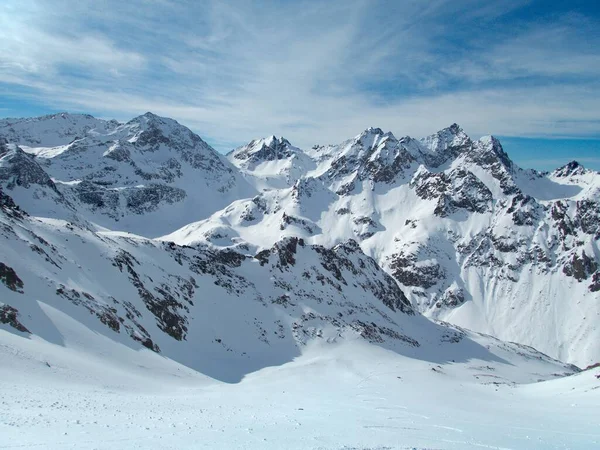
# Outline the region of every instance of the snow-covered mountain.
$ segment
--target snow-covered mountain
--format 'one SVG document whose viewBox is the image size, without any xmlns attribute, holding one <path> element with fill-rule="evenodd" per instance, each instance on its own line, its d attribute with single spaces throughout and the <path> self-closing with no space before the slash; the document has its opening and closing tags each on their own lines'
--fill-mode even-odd
<svg viewBox="0 0 600 450">
<path fill-rule="evenodd" d="M 260 191 L 264 190 L 285 188 L 290 186 L 305 175 L 309 171 L 314 169 L 315 165 L 314 161 L 300 149 L 292 145 L 286 138 L 271 136 L 264 139 L 255 139 L 248 144 L 231 151 L 227 156 L 230 162 L 240 169 L 250 182 Z"/>
<path fill-rule="evenodd" d="M 201 243 L 191 247 L 113 232 L 98 232 L 64 220 L 32 217 L 20 209 L 3 191 L 0 197 L 1 280 L 0 327 L 21 336 L 33 335 L 48 342 L 70 348 L 74 345 L 93 352 L 100 351 L 80 337 L 84 329 L 92 330 L 106 342 L 114 342 L 132 348 L 145 347 L 204 374 L 223 381 L 236 382 L 249 373 L 265 367 L 289 362 L 317 341 L 334 344 L 359 339 L 408 357 L 437 363 L 448 362 L 466 363 L 474 358 L 499 365 L 508 371 L 504 382 L 508 383 L 534 376 L 546 378 L 577 371 L 574 367 L 554 360 L 526 346 L 507 343 L 443 323 L 435 323 L 416 313 L 394 279 L 385 272 L 353 240 L 328 248 L 308 243 L 297 237 L 285 238 L 257 254 L 227 249 L 218 250 Z M 517 362 L 518 370 L 511 370 L 506 361 Z"/>
<path fill-rule="evenodd" d="M 427 315 L 509 340 L 530 344 L 558 358 L 586 365 L 600 359 L 600 255 L 598 246 L 600 217 L 600 175 L 574 162 L 550 174 L 521 169 L 512 162 L 496 138 L 489 136 L 473 141 L 457 124 L 419 141 L 408 137 L 399 139 L 374 127 L 337 146 L 315 147 L 304 152 L 314 164 L 294 164 L 300 157 L 289 158 L 285 172 L 305 171 L 304 177 L 290 177 L 289 187 L 267 190 L 252 198 L 237 201 L 208 218 L 186 226 L 163 238 L 182 244 L 205 242 L 220 248 L 243 246 L 260 250 L 287 236 L 299 236 L 315 244 L 331 246 L 348 239 L 356 239 L 365 253 L 375 259 L 397 281 L 415 308 Z M 275 172 L 255 172 L 256 162 L 239 168 L 248 176 L 271 178 Z"/>
<path fill-rule="evenodd" d="M 195 134 L 175 121 L 147 113 L 124 124 L 96 119 L 86 115 L 59 114 L 32 119 L 5 119 L 0 121 L 0 134 L 4 139 L 0 168 L 2 181 L 11 191 L 11 195 L 29 214 L 71 220 L 84 219 L 101 227 L 126 231 L 147 236 L 157 236 L 204 217 L 234 200 L 251 194 L 253 189 L 230 163 Z M 45 172 L 45 178 L 38 175 Z"/>
<path fill-rule="evenodd" d="M 336 341 L 358 337 L 411 357 L 428 359 L 442 351 L 447 361 L 469 358 L 472 351 L 492 352 L 499 346 L 521 362 L 520 352 L 548 362 L 548 371 L 556 372 L 555 362 L 542 355 L 455 327 L 462 327 L 534 347 L 555 358 L 585 366 L 600 359 L 600 205 L 600 174 L 572 163 L 549 174 L 520 169 L 510 159 L 494 136 L 473 140 L 456 124 L 424 139 L 400 138 L 374 127 L 338 145 L 299 149 L 283 138 L 258 139 L 221 157 L 197 135 L 174 121 L 148 113 L 123 124 L 80 115 L 61 114 L 32 119 L 3 119 L 0 123 L 0 183 L 2 190 L 2 217 L 3 323 L 59 343 L 64 330 L 51 326 L 58 316 L 81 324 L 127 346 L 145 346 L 214 377 L 237 379 L 250 371 L 291 360 L 314 341 Z M 418 313 L 452 324 L 428 321 Z"/>
</svg>

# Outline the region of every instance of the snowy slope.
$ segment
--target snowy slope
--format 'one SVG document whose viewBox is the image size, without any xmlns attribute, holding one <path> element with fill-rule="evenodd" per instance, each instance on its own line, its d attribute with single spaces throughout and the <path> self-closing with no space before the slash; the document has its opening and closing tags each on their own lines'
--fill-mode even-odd
<svg viewBox="0 0 600 450">
<path fill-rule="evenodd" d="M 58 220 L 29 218 L 5 195 L 0 196 L 2 240 L 0 327 L 0 401 L 8 406 L 0 416 L 0 432 L 8 446 L 54 448 L 198 448 L 199 443 L 208 448 L 445 448 L 592 448 L 599 438 L 594 412 L 598 402 L 596 371 L 562 379 L 578 370 L 526 347 L 429 320 L 413 312 L 395 282 L 351 242 L 328 250 L 290 237 L 250 258 L 234 251 L 214 251 L 202 246 L 189 248 L 111 232 L 96 232 Z M 537 387 L 525 384 L 554 379 Z"/>
<path fill-rule="evenodd" d="M 188 247 L 110 232 L 96 232 L 62 220 L 33 218 L 21 211 L 8 196 L 2 193 L 2 242 L 0 327 L 26 337 L 32 335 L 54 344 L 93 353 L 106 351 L 99 343 L 112 341 L 134 349 L 146 347 L 200 372 L 223 381 L 237 381 L 249 372 L 291 361 L 314 341 L 334 343 L 362 339 L 405 356 L 439 363 L 451 361 L 463 362 L 476 358 L 502 363 L 505 356 L 539 361 L 547 376 L 556 372 L 572 372 L 572 368 L 525 347 L 509 344 L 431 321 L 414 312 L 408 300 L 391 277 L 381 270 L 375 261 L 364 254 L 356 242 L 350 241 L 331 248 L 308 244 L 296 237 L 282 239 L 270 249 L 251 254 L 230 250 L 215 250 L 200 244 Z M 89 342 L 79 335 L 92 330 L 98 337 Z"/>
</svg>

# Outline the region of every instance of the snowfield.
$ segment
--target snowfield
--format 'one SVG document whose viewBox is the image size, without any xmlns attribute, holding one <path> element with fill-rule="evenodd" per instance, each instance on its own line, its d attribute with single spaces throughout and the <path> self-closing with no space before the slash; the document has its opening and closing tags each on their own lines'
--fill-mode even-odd
<svg viewBox="0 0 600 450">
<path fill-rule="evenodd" d="M 530 384 L 507 384 L 505 377 L 523 368 L 476 359 L 463 363 L 439 364 L 408 358 L 361 341 L 312 346 L 290 363 L 249 374 L 239 383 L 230 384 L 211 379 L 147 350 L 134 351 L 120 344 L 101 342 L 102 351 L 97 353 L 62 347 L 36 339 L 28 340 L 0 330 L 1 379 L 0 448 L 99 449 L 391 449 L 593 449 L 600 445 L 600 387 L 600 369 L 550 381 Z M 531 366 L 525 378 L 534 381 L 538 367 Z M 84 332 L 80 337 L 88 342 L 100 339 Z"/>
</svg>

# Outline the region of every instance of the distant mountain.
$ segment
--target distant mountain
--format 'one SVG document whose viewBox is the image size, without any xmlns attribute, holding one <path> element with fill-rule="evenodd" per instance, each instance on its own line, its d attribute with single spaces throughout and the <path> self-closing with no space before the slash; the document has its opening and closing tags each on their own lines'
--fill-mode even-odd
<svg viewBox="0 0 600 450">
<path fill-rule="evenodd" d="M 537 348 L 555 358 L 585 366 L 600 359 L 600 174 L 573 162 L 549 174 L 516 167 L 494 136 L 473 140 L 456 123 L 420 141 L 371 128 L 342 143 L 302 150 L 281 137 L 259 138 L 222 157 L 195 134 L 175 121 L 147 113 L 123 124 L 82 115 L 61 114 L 32 119 L 0 120 L 0 185 L 2 189 L 4 254 L 1 258 L 8 292 L 6 321 L 43 334 L 42 318 L 35 305 L 23 306 L 23 297 L 46 303 L 90 325 L 98 320 L 126 342 L 136 341 L 190 365 L 196 364 L 186 352 L 209 355 L 222 351 L 242 358 L 254 351 L 253 342 L 265 338 L 274 354 L 290 355 L 311 339 L 328 339 L 353 333 L 398 351 L 427 352 L 427 345 L 441 345 L 453 327 L 429 322 L 419 314 Z M 227 332 L 217 332 L 216 324 L 228 324 Z"/>
<path fill-rule="evenodd" d="M 230 152 L 227 156 L 230 162 L 241 170 L 252 184 L 260 190 L 289 187 L 315 166 L 313 160 L 301 150 L 290 143 L 286 138 L 272 136 L 264 139 L 257 139 Z"/>
<path fill-rule="evenodd" d="M 497 139 L 491 136 L 472 141 L 456 123 L 424 139 L 398 138 L 374 127 L 337 146 L 315 147 L 285 159 L 286 168 L 268 172 L 270 166 L 255 159 L 252 166 L 239 165 L 246 176 L 272 178 L 282 173 L 304 172 L 303 177 L 290 177 L 289 187 L 268 190 L 251 199 L 240 200 L 204 220 L 186 226 L 163 238 L 185 244 L 204 242 L 222 248 L 241 246 L 258 250 L 288 236 L 297 236 L 328 247 L 350 238 L 359 241 L 361 248 L 395 278 L 415 308 L 427 315 L 510 340 L 530 344 L 554 356 L 585 365 L 600 358 L 600 330 L 595 319 L 600 313 L 600 254 L 598 247 L 600 216 L 600 175 L 574 162 L 550 174 L 521 169 L 512 162 Z"/>
<path fill-rule="evenodd" d="M 13 165 L 14 157 L 2 157 L 1 168 L 6 177 L 28 177 L 26 172 L 44 170 L 53 181 L 54 188 L 61 195 L 50 208 L 46 196 L 32 195 L 35 191 L 18 189 L 10 194 L 31 214 L 71 220 L 75 216 L 109 229 L 117 229 L 147 236 L 156 236 L 204 217 L 240 197 L 252 195 L 253 189 L 230 163 L 195 134 L 175 121 L 147 113 L 124 124 L 113 121 L 104 121 L 85 115 L 60 114 L 33 119 L 6 119 L 0 121 L 0 135 L 14 146 L 13 152 L 19 152 L 21 160 L 28 158 L 28 164 Z"/>
</svg>

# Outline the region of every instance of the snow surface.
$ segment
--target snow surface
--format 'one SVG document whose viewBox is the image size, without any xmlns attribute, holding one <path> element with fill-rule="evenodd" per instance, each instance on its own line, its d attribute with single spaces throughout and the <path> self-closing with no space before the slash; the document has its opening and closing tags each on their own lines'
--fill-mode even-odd
<svg viewBox="0 0 600 450">
<path fill-rule="evenodd" d="M 435 364 L 416 360 L 358 341 L 334 345 L 314 345 L 292 362 L 252 373 L 238 383 L 229 384 L 210 379 L 146 350 L 136 351 L 118 344 L 100 343 L 104 351 L 97 354 L 52 344 L 35 338 L 28 340 L 0 330 L 1 385 L 0 448 L 161 449 L 362 449 L 592 449 L 600 444 L 600 416 L 596 410 L 600 400 L 600 368 L 562 379 L 530 384 L 492 384 L 514 368 L 476 359 L 460 364 Z M 99 339 L 86 331 L 79 336 L 87 342 Z"/>
</svg>

